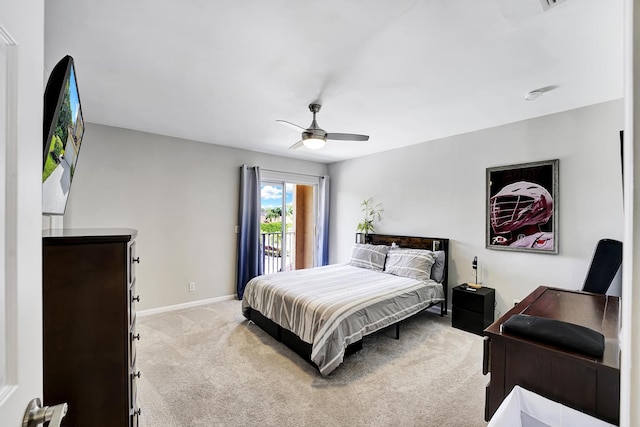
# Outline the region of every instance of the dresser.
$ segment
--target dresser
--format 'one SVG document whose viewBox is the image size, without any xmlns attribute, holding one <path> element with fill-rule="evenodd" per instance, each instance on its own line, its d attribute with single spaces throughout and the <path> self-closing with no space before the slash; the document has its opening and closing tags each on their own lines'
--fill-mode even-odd
<svg viewBox="0 0 640 427">
<path fill-rule="evenodd" d="M 486 390 L 485 420 L 489 420 L 507 395 L 517 385 L 552 400 L 613 424 L 618 424 L 620 391 L 619 300 L 618 297 L 552 288 L 541 286 L 484 331 L 485 339 L 483 373 L 490 372 L 490 381 Z M 548 345 L 520 336 L 512 335 L 501 330 L 501 325 L 516 313 L 557 320 L 590 328 L 605 336 L 604 356 L 597 358 L 564 349 L 560 346 Z"/>
<path fill-rule="evenodd" d="M 488 287 L 474 288 L 470 288 L 465 285 L 461 285 L 453 288 L 452 293 L 452 326 L 478 335 L 482 335 L 484 329 L 494 322 L 495 290 Z"/>
<path fill-rule="evenodd" d="M 140 337 L 136 330 L 136 318 L 135 303 L 140 300 L 136 292 L 135 264 L 140 261 L 136 254 L 136 229 L 63 229 L 43 231 L 43 384 L 44 406 L 64 402 L 68 403 L 68 412 L 61 425 L 102 427 L 137 426 L 141 412 L 137 400 L 137 380 L 141 374 L 136 368 L 136 342 Z"/>
</svg>

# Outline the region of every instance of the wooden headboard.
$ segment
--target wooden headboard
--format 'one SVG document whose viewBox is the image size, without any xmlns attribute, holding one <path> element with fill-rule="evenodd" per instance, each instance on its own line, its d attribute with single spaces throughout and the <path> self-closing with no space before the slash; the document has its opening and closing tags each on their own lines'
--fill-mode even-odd
<svg viewBox="0 0 640 427">
<path fill-rule="evenodd" d="M 445 252 L 445 265 L 443 281 L 442 283 L 445 297 L 444 312 L 446 315 L 448 304 L 448 278 L 449 256 L 449 239 L 432 237 L 400 236 L 395 235 L 369 234 L 367 243 L 379 245 L 385 245 L 390 246 L 394 243 L 402 248 L 426 249 L 434 251 L 441 250 Z"/>
</svg>

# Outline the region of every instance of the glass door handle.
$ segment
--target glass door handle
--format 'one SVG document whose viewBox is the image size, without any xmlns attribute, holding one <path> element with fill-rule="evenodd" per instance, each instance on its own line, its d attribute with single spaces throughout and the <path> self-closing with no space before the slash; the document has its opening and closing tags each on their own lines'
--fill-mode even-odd
<svg viewBox="0 0 640 427">
<path fill-rule="evenodd" d="M 64 403 L 52 406 L 47 406 L 43 407 L 39 398 L 35 398 L 29 402 L 23 418 L 22 427 L 35 427 L 47 422 L 49 427 L 60 427 L 62 419 L 66 415 L 68 407 L 67 403 Z"/>
</svg>

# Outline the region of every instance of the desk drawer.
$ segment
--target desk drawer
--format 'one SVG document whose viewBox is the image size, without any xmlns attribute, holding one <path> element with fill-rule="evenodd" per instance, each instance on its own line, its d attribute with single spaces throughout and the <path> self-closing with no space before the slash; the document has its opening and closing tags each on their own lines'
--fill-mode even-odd
<svg viewBox="0 0 640 427">
<path fill-rule="evenodd" d="M 490 366 L 491 346 L 491 342 L 489 337 L 485 336 L 483 342 L 483 366 L 482 371 L 483 375 L 485 375 L 490 372 Z"/>
<path fill-rule="evenodd" d="M 486 384 L 485 391 L 485 408 L 484 417 L 485 421 L 489 422 L 491 417 L 490 410 L 490 404 L 489 406 L 491 392 L 490 388 L 491 384 L 490 382 Z"/>
</svg>

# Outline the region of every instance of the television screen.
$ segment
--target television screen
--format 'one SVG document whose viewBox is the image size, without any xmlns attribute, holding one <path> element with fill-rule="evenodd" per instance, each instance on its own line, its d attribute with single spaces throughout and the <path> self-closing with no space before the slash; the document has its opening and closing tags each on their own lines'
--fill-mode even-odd
<svg viewBox="0 0 640 427">
<path fill-rule="evenodd" d="M 71 56 L 65 56 L 54 68 L 47 83 L 44 98 L 44 120 L 43 124 L 44 152 L 42 181 L 43 185 L 42 198 L 43 214 L 52 215 L 63 215 L 65 210 L 75 170 L 84 131 L 84 124 L 73 59 Z"/>
</svg>

